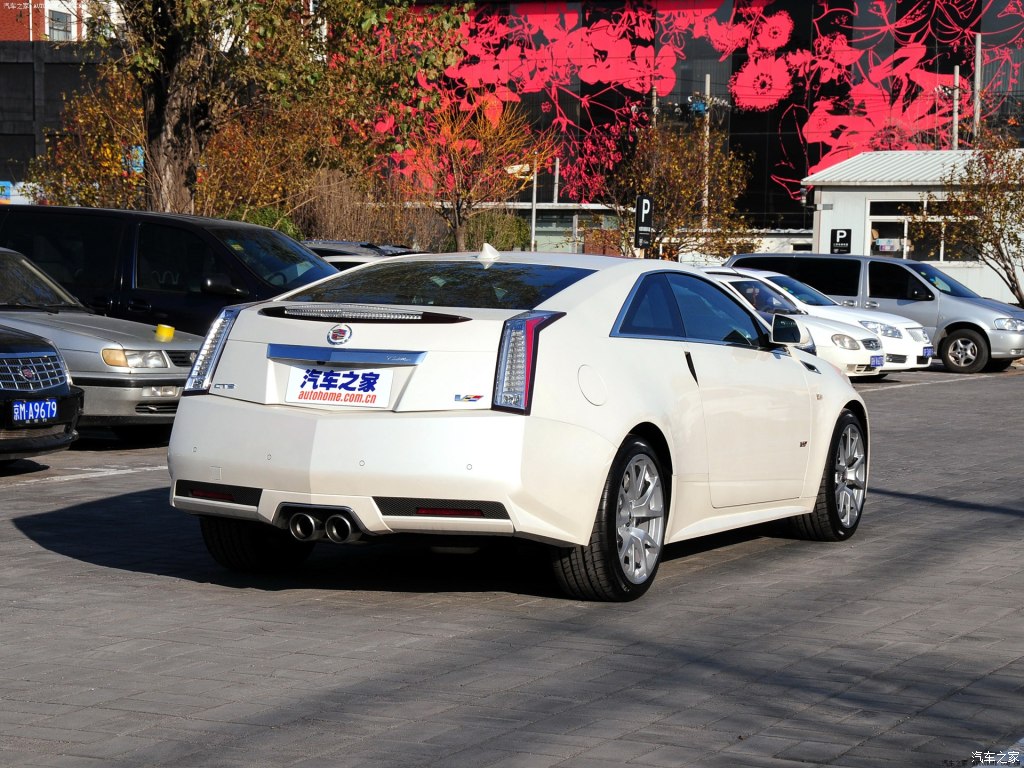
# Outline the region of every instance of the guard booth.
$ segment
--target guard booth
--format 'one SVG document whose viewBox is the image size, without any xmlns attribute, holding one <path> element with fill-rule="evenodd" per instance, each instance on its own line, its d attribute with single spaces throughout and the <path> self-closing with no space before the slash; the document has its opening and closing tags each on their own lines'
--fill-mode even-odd
<svg viewBox="0 0 1024 768">
<path fill-rule="evenodd" d="M 928 211 L 926 199 L 931 194 L 941 199 L 944 178 L 970 157 L 971 150 L 907 150 L 865 152 L 804 178 L 801 183 L 807 193 L 808 206 L 813 205 L 813 251 L 821 253 L 847 253 L 891 256 L 930 262 L 981 295 L 1013 302 L 1013 296 L 995 272 L 981 262 L 966 259 L 955 243 L 946 240 L 938 227 L 921 228 L 912 219 L 921 213 L 939 215 L 942 211 Z"/>
</svg>

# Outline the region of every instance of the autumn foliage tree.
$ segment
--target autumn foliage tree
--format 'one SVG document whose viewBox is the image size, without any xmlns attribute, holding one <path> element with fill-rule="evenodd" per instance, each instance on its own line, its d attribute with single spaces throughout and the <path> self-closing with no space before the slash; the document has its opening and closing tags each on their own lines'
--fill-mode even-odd
<svg viewBox="0 0 1024 768">
<path fill-rule="evenodd" d="M 290 216 L 317 194 L 318 173 L 330 163 L 330 128 L 324 124 L 323 113 L 313 101 L 305 101 L 287 108 L 266 104 L 241 110 L 225 121 L 206 147 L 197 170 L 195 189 L 195 213 L 203 215 L 247 219 L 250 211 L 261 209 L 277 209 L 282 217 Z"/>
<path fill-rule="evenodd" d="M 91 39 L 136 85 L 141 106 L 146 207 L 158 211 L 193 212 L 203 179 L 207 148 L 223 129 L 230 133 L 247 110 L 276 115 L 316 105 L 322 118 L 311 122 L 305 128 L 333 141 L 327 153 L 323 144 L 313 156 L 312 176 L 325 161 L 359 175 L 400 144 L 404 125 L 415 125 L 437 97 L 430 86 L 455 59 L 460 25 L 466 18 L 465 7 L 458 4 L 420 8 L 408 0 L 319 0 L 316 4 L 294 0 L 85 0 L 82 4 Z M 210 206 L 208 186 L 199 205 Z M 277 123 L 289 128 L 287 119 L 278 117 Z"/>
<path fill-rule="evenodd" d="M 27 175 L 31 194 L 37 202 L 64 205 L 78 205 L 95 207 L 140 208 L 145 206 L 145 183 L 142 167 L 144 152 L 144 136 L 142 112 L 138 91 L 133 81 L 114 67 L 102 69 L 97 80 L 85 91 L 66 98 L 60 130 L 52 132 L 46 137 L 46 152 L 32 160 Z"/>
<path fill-rule="evenodd" d="M 440 85 L 447 69 L 464 56 L 462 27 L 468 20 L 471 3 L 415 4 L 409 0 L 321 0 L 318 13 L 329 31 L 325 42 L 327 71 L 320 85 L 320 107 L 333 116 L 338 150 L 337 165 L 358 174 L 370 167 L 385 171 L 391 154 L 404 150 L 411 136 L 421 134 L 431 114 L 447 101 L 448 95 Z"/>
<path fill-rule="evenodd" d="M 522 110 L 483 96 L 469 105 L 452 100 L 427 116 L 422 131 L 408 137 L 406 148 L 400 155 L 400 173 L 410 200 L 434 206 L 445 221 L 452 235 L 457 251 L 467 249 L 466 228 L 469 220 L 495 204 L 508 202 L 531 183 L 535 169 L 546 167 L 557 153 L 557 142 L 552 132 L 535 132 Z"/>
<path fill-rule="evenodd" d="M 87 4 L 93 42 L 99 44 L 138 85 L 143 113 L 147 204 L 150 209 L 175 212 L 192 212 L 199 165 L 206 146 L 224 121 L 237 107 L 265 94 L 276 94 L 304 85 L 311 73 L 308 62 L 316 62 L 308 42 L 316 39 L 306 33 L 306 19 L 298 6 L 288 2 L 257 0 L 95 0 Z"/>
<path fill-rule="evenodd" d="M 619 223 L 620 249 L 624 256 L 633 252 L 632 238 L 637 195 L 645 194 L 653 200 L 653 235 L 648 254 L 675 260 L 680 252 L 722 256 L 732 254 L 732 243 L 748 231 L 738 213 L 736 202 L 746 188 L 748 173 L 746 161 L 727 149 L 725 136 L 720 132 L 649 124 L 638 128 L 633 135 L 633 144 L 621 166 L 606 173 L 602 200 L 614 211 Z"/>
</svg>

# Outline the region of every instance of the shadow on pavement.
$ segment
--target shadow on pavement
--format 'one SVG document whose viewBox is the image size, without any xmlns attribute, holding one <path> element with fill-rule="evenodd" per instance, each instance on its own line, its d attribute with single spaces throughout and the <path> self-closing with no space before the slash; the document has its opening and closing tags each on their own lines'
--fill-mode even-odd
<svg viewBox="0 0 1024 768">
<path fill-rule="evenodd" d="M 497 591 L 547 597 L 562 597 L 549 568 L 547 547 L 523 540 L 506 538 L 424 537 L 388 536 L 376 541 L 345 545 L 319 544 L 310 559 L 291 575 L 272 576 L 231 573 L 214 562 L 205 549 L 196 518 L 169 507 L 166 487 L 106 498 L 45 513 L 12 518 L 13 525 L 27 537 L 50 552 L 99 566 L 238 588 L 253 588 L 266 590 L 315 589 L 425 593 Z M 667 562 L 777 533 L 771 526 L 758 526 L 666 546 L 663 560 Z"/>
</svg>

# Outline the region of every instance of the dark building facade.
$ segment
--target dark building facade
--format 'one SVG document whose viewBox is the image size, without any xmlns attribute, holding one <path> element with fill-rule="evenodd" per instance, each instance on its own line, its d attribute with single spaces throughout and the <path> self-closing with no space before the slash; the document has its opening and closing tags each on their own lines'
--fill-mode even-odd
<svg viewBox="0 0 1024 768">
<path fill-rule="evenodd" d="M 60 45 L 44 42 L 0 42 L 0 181 L 18 182 L 23 180 L 30 159 L 45 151 L 45 131 L 59 128 L 66 97 L 79 90 L 94 72 L 95 66 L 78 45 Z"/>
</svg>

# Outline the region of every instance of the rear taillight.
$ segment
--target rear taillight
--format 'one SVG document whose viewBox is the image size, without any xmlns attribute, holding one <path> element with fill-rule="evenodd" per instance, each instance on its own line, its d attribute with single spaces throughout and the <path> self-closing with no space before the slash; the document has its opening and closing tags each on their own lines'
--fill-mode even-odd
<svg viewBox="0 0 1024 768">
<path fill-rule="evenodd" d="M 224 308 L 212 324 L 194 362 L 185 386 L 183 394 L 187 395 L 205 393 L 209 391 L 214 372 L 235 319 L 245 305 L 237 305 Z"/>
<path fill-rule="evenodd" d="M 504 324 L 499 352 L 492 405 L 494 409 L 526 414 L 530 409 L 539 335 L 541 329 L 565 314 L 548 312 L 527 312 L 509 319 Z"/>
</svg>

